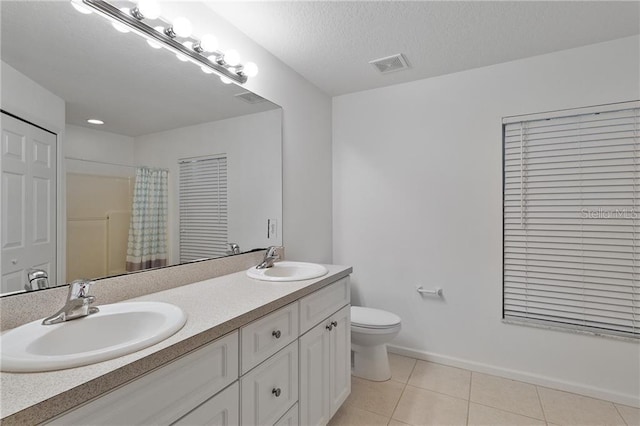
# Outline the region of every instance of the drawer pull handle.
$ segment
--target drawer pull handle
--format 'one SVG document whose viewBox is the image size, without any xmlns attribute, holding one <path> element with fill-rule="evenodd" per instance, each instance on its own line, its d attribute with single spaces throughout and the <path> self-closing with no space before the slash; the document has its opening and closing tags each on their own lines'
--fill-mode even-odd
<svg viewBox="0 0 640 426">
<path fill-rule="evenodd" d="M 277 339 L 279 339 L 281 336 L 281 331 L 279 330 L 277 330 L 272 332 L 272 336 L 273 336 Z"/>
<path fill-rule="evenodd" d="M 337 327 L 338 325 L 339 324 L 335 321 L 332 321 L 331 324 L 333 327 Z"/>
<path fill-rule="evenodd" d="M 333 328 L 333 326 L 334 325 L 330 324 L 325 327 L 328 331 L 331 331 Z"/>
<path fill-rule="evenodd" d="M 272 390 L 272 394 L 276 396 L 277 397 L 279 397 L 281 394 L 281 389 L 279 388 L 275 388 Z"/>
</svg>

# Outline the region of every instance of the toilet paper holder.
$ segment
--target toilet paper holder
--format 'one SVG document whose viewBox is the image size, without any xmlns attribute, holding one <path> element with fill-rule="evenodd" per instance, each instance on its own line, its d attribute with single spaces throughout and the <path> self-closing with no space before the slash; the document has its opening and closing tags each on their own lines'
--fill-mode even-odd
<svg viewBox="0 0 640 426">
<path fill-rule="evenodd" d="M 441 297 L 442 297 L 443 293 L 442 289 L 440 288 L 430 289 L 426 289 L 421 286 L 416 286 L 416 291 L 422 295 L 422 294 L 431 295 L 435 295 Z"/>
</svg>

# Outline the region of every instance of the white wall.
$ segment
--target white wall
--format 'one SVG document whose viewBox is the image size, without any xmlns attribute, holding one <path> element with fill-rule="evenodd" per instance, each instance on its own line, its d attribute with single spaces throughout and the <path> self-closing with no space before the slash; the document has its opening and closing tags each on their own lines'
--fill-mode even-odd
<svg viewBox="0 0 640 426">
<path fill-rule="evenodd" d="M 281 145 L 282 133 L 281 109 L 259 113 L 191 126 L 135 138 L 135 158 L 138 165 L 169 169 L 169 242 L 170 264 L 179 263 L 179 208 L 178 203 L 179 159 L 225 153 L 228 160 L 228 206 L 229 210 L 228 235 L 229 241 L 238 243 L 242 251 L 281 244 L 280 232 L 276 238 L 266 239 L 267 219 L 275 219 L 282 224 L 282 194 L 279 184 L 282 179 Z M 270 186 L 270 182 L 275 182 L 276 186 Z"/>
<path fill-rule="evenodd" d="M 72 125 L 66 125 L 65 154 L 65 172 L 125 176 L 135 176 L 134 145 L 134 138 L 114 133 Z M 79 161 L 73 159 L 81 159 L 89 161 Z M 127 167 L 116 166 L 114 165 L 131 166 Z"/>
<path fill-rule="evenodd" d="M 337 97 L 333 99 L 334 262 L 353 265 L 354 303 L 396 311 L 403 319 L 402 331 L 393 343 L 425 358 L 513 377 L 616 400 L 628 404 L 640 404 L 640 345 L 626 341 L 505 324 L 501 322 L 502 255 L 501 154 L 501 117 L 506 116 L 640 99 L 639 38 L 634 37 L 419 81 Z M 414 289 L 418 285 L 444 288 L 444 299 L 421 298 Z"/>
<path fill-rule="evenodd" d="M 169 18 L 183 14 L 192 20 L 196 34 L 213 33 L 220 39 L 222 46 L 233 47 L 241 53 L 243 60 L 255 61 L 261 69 L 259 75 L 243 86 L 283 107 L 283 236 L 287 258 L 295 260 L 303 260 L 326 263 L 332 260 L 331 131 L 331 99 L 325 94 L 237 29 L 215 14 L 203 4 L 191 2 L 179 3 L 163 3 L 163 15 Z"/>
<path fill-rule="evenodd" d="M 0 70 L 1 86 L 0 103 L 3 110 L 40 126 L 57 134 L 61 134 L 64 130 L 65 122 L 65 101 L 2 61 Z"/>
</svg>

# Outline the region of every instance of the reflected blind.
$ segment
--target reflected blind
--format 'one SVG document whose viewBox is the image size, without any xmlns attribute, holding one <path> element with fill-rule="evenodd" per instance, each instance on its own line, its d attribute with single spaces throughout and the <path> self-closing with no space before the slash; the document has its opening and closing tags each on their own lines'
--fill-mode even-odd
<svg viewBox="0 0 640 426">
<path fill-rule="evenodd" d="M 219 156 L 185 159 L 179 161 L 179 181 L 180 263 L 205 258 L 218 257 L 226 255 L 227 245 L 227 227 L 228 215 L 227 192 L 227 159 L 225 154 Z"/>
<path fill-rule="evenodd" d="M 605 107 L 535 116 L 531 119 L 513 118 L 504 120 L 503 243 L 503 315 L 505 319 L 586 330 L 598 334 L 615 334 L 640 338 L 640 202 L 640 102 L 631 102 Z"/>
</svg>

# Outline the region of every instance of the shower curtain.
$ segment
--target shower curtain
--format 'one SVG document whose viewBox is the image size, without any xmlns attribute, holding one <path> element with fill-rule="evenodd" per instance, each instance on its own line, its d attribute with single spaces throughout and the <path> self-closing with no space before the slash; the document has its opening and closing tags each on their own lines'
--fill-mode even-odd
<svg viewBox="0 0 640 426">
<path fill-rule="evenodd" d="M 126 271 L 135 271 L 167 265 L 167 248 L 168 170 L 152 169 L 143 167 L 136 170 L 136 176 L 132 208 L 132 213 L 129 231 L 126 264 Z"/>
</svg>

